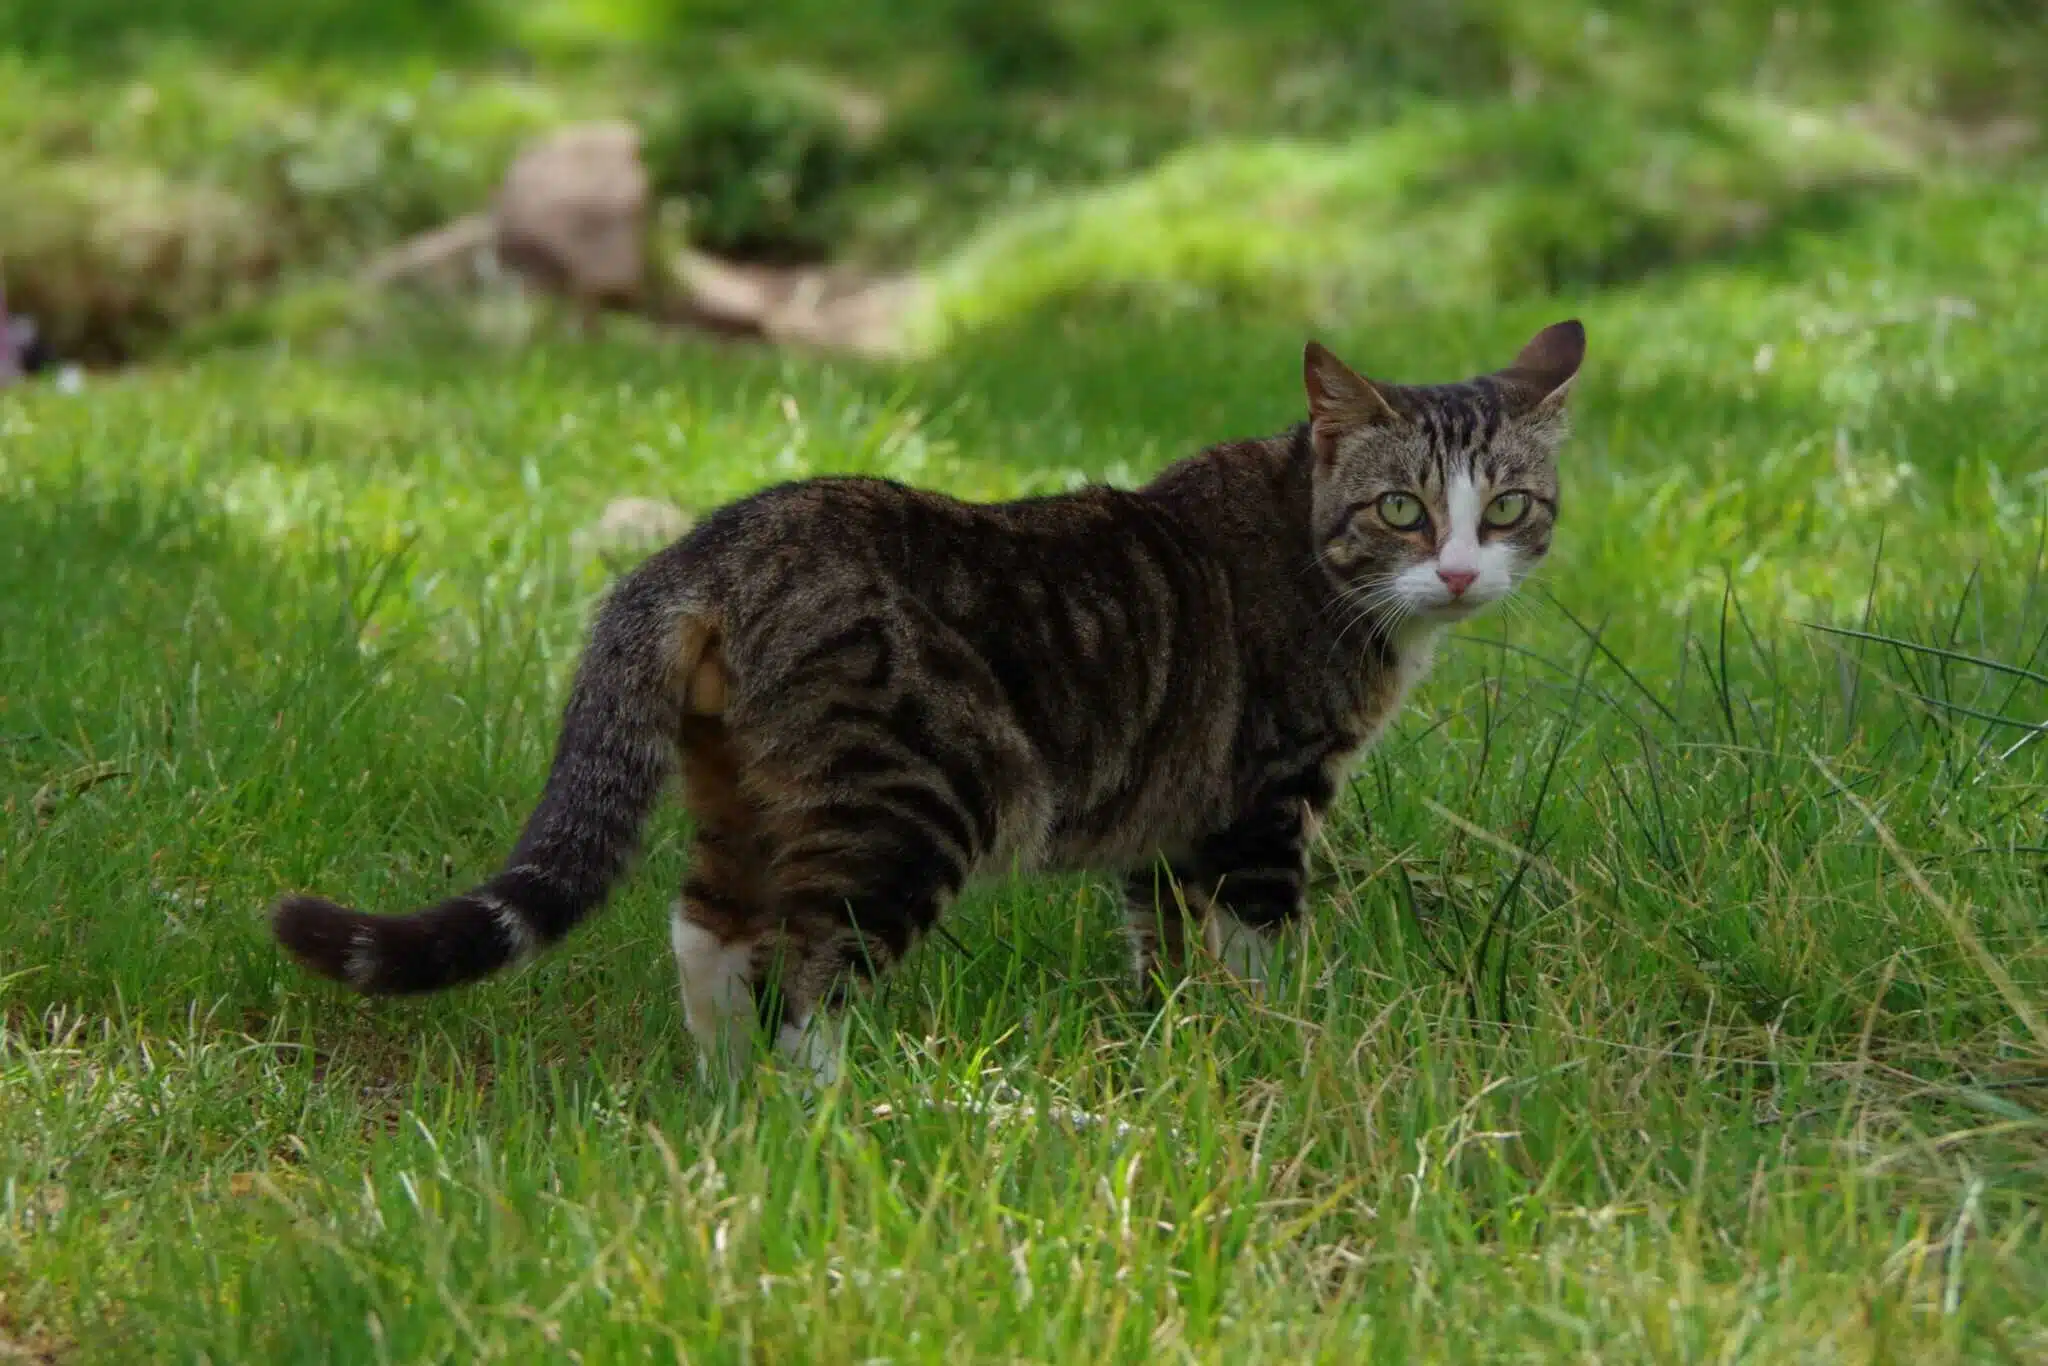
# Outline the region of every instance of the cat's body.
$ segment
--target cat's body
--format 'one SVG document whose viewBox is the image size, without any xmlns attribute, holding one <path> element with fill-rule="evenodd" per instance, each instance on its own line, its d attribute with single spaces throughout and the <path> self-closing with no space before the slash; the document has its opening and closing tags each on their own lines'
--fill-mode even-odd
<svg viewBox="0 0 2048 1366">
<path fill-rule="evenodd" d="M 969 880 L 1016 871 L 1092 869 L 1123 877 L 1140 970 L 1175 968 L 1185 952 L 1182 903 L 1231 966 L 1258 977 L 1275 937 L 1301 913 L 1307 830 L 1332 799 L 1344 767 L 1372 741 L 1428 666 L 1441 628 L 1509 591 L 1548 549 L 1564 394 L 1584 348 L 1576 323 L 1540 334 L 1511 369 L 1460 385 L 1407 390 L 1361 380 L 1312 343 L 1306 361 L 1312 420 L 1278 437 L 1209 447 L 1134 492 L 1100 488 L 1003 504 L 973 504 L 875 479 L 822 478 L 772 488 L 725 507 L 621 581 L 600 614 L 574 684 L 548 785 L 504 871 L 475 890 L 408 917 L 370 917 L 308 897 L 279 905 L 278 937 L 313 968 L 368 992 L 426 991 L 473 980 L 555 941 L 603 901 L 631 861 L 642 822 L 677 770 L 697 829 L 673 935 L 690 1027 L 708 1053 L 738 1059 L 756 1022 L 788 1049 L 824 1061 L 814 1015 L 904 955 Z"/>
</svg>

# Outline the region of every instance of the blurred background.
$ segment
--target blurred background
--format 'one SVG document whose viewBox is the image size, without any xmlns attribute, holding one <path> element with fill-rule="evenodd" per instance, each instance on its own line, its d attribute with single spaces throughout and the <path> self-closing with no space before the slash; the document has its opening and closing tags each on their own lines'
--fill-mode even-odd
<svg viewBox="0 0 2048 1366">
<path fill-rule="evenodd" d="M 1368 310 L 1451 307 L 1628 285 L 1707 263 L 1770 264 L 1801 234 L 1835 234 L 1900 199 L 2029 180 L 2041 164 L 2040 112 L 2048 107 L 2048 27 L 2035 0 L 1390 0 L 897 0 L 863 7 L 822 0 L 5 0 L 0 5 L 0 272 L 29 361 L 103 365 L 269 340 L 373 336 L 424 291 L 445 321 L 453 298 L 498 320 L 507 273 L 585 309 L 874 353 L 926 351 L 974 330 L 1047 313 L 1249 311 L 1318 326 Z"/>
</svg>

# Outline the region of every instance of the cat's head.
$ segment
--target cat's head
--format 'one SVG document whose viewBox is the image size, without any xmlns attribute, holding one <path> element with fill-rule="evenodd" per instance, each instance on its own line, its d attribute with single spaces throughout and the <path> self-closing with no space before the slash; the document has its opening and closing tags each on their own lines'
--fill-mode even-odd
<svg viewBox="0 0 2048 1366">
<path fill-rule="evenodd" d="M 1584 355 L 1584 329 L 1576 320 L 1555 323 L 1532 338 L 1508 368 L 1461 383 L 1425 386 L 1388 385 L 1358 375 L 1314 340 L 1305 347 L 1304 366 L 1314 463 L 1314 527 L 1321 563 L 1351 598 L 1386 624 L 1455 621 L 1507 596 L 1547 554 L 1557 512 L 1556 452 L 1567 431 L 1566 396 Z"/>
</svg>

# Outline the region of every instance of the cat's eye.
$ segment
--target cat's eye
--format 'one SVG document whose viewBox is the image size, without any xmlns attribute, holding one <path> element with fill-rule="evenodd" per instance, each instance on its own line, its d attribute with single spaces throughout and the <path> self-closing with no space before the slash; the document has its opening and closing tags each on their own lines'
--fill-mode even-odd
<svg viewBox="0 0 2048 1366">
<path fill-rule="evenodd" d="M 1398 530 L 1410 530 L 1420 525 L 1424 519 L 1424 510 L 1419 500 L 1410 495 L 1399 493 L 1384 494 L 1378 501 L 1377 508 L 1382 519 L 1389 526 Z"/>
<path fill-rule="evenodd" d="M 1501 495 L 1488 504 L 1482 515 L 1482 519 L 1489 528 L 1502 529 L 1516 525 L 1527 513 L 1531 500 L 1526 493 L 1510 492 Z"/>
</svg>

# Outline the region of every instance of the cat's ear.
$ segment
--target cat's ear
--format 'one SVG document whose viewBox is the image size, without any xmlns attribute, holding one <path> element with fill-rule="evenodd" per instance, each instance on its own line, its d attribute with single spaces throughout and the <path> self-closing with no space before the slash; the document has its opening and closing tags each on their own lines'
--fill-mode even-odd
<svg viewBox="0 0 2048 1366">
<path fill-rule="evenodd" d="M 1325 462 L 1334 456 L 1337 440 L 1344 432 L 1396 423 L 1400 418 L 1375 383 L 1356 373 L 1318 342 L 1310 339 L 1305 346 L 1303 356 L 1304 381 L 1311 424 L 1311 439 L 1318 456 Z"/>
<path fill-rule="evenodd" d="M 1561 414 L 1584 357 L 1586 343 L 1584 327 L 1576 318 L 1546 326 L 1525 345 L 1510 366 L 1497 374 L 1512 396 L 1516 416 L 1538 421 Z"/>
</svg>

